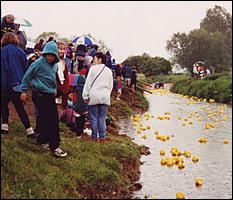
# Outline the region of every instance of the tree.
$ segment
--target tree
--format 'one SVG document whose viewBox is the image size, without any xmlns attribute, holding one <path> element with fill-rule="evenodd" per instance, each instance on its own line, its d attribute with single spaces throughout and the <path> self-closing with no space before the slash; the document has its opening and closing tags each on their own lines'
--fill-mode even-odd
<svg viewBox="0 0 233 200">
<path fill-rule="evenodd" d="M 44 32 L 42 33 L 34 39 L 34 42 L 39 42 L 40 39 L 44 39 L 44 41 L 47 41 L 50 36 L 53 36 L 56 40 L 59 36 L 60 35 L 55 32 Z"/>
</svg>

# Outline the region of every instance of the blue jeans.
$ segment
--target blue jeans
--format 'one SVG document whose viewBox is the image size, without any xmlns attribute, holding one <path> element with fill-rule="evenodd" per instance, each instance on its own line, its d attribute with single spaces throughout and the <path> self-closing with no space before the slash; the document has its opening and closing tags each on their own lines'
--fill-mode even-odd
<svg viewBox="0 0 233 200">
<path fill-rule="evenodd" d="M 97 105 L 93 105 L 89 106 L 89 110 L 90 124 L 92 131 L 92 139 L 95 140 L 97 139 L 97 132 L 99 132 L 99 136 L 100 140 L 104 140 L 106 136 L 106 124 L 105 119 L 107 115 L 108 107 L 108 105 L 103 104 L 99 104 Z"/>
</svg>

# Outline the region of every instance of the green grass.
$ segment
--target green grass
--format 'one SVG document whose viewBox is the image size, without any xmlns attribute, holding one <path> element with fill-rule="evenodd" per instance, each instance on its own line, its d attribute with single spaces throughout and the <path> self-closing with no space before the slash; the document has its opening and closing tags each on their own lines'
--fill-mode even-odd
<svg viewBox="0 0 233 200">
<path fill-rule="evenodd" d="M 191 78 L 188 77 L 180 80 L 175 81 L 173 87 L 171 88 L 171 92 L 191 96 L 195 96 L 199 98 L 208 99 L 213 99 L 217 102 L 222 103 L 227 103 L 232 104 L 232 75 L 226 74 L 227 73 L 223 73 L 221 74 L 217 74 L 210 76 L 206 76 L 204 79 L 198 80 Z"/>
<path fill-rule="evenodd" d="M 138 160 L 140 156 L 138 146 L 126 137 L 114 136 L 107 132 L 107 137 L 112 140 L 108 144 L 104 144 L 81 140 L 75 137 L 75 133 L 73 133 L 62 123 L 60 123 L 61 148 L 67 152 L 68 156 L 64 158 L 57 158 L 52 155 L 50 151 L 45 150 L 39 146 L 35 145 L 33 140 L 27 139 L 25 130 L 21 122 L 16 121 L 9 124 L 9 135 L 1 135 L 1 199 L 33 199 L 37 198 L 54 199 L 61 199 L 82 198 L 86 197 L 76 188 L 83 186 L 93 189 L 100 187 L 102 185 L 108 184 L 111 189 L 118 185 L 126 190 L 127 186 L 124 175 L 121 172 L 123 166 L 120 162 L 126 159 Z M 35 120 L 30 118 L 33 129 L 35 126 Z"/>
</svg>

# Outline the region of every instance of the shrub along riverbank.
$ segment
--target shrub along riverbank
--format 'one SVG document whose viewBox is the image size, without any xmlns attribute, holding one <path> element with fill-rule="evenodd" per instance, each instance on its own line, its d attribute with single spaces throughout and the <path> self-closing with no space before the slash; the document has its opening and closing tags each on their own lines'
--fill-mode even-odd
<svg viewBox="0 0 233 200">
<path fill-rule="evenodd" d="M 108 198 L 112 199 L 119 198 L 130 198 L 132 192 L 135 188 L 131 185 L 138 180 L 140 173 L 139 168 L 141 164 L 139 160 L 142 153 L 142 149 L 146 150 L 146 147 L 140 146 L 132 142 L 130 138 L 125 135 L 118 135 L 117 127 L 118 129 L 117 119 L 130 116 L 135 113 L 142 113 L 148 110 L 149 104 L 140 92 L 134 93 L 131 89 L 123 88 L 123 94 L 120 101 L 115 100 L 116 96 L 112 96 L 111 105 L 109 108 L 109 114 L 116 120 L 107 129 L 107 138 L 108 144 L 102 144 L 99 142 L 92 142 L 90 136 L 86 135 L 81 139 L 77 138 L 74 132 L 70 131 L 62 122 L 60 124 L 61 148 L 65 150 L 69 155 L 65 158 L 56 158 L 48 151 L 39 146 L 34 145 L 34 141 L 26 138 L 26 134 L 23 126 L 20 121 L 14 121 L 9 124 L 9 135 L 1 135 L 1 198 L 4 199 L 63 199 L 85 198 L 94 199 Z M 31 126 L 35 128 L 35 119 L 30 116 Z M 32 105 L 29 102 L 26 106 Z"/>
<path fill-rule="evenodd" d="M 222 103 L 228 103 L 232 105 L 232 75 L 229 75 L 229 73 L 223 73 L 219 74 L 215 74 L 210 76 L 205 76 L 203 79 L 197 80 L 191 77 L 184 77 L 180 79 L 175 81 L 173 87 L 171 88 L 171 92 L 190 96 L 194 96 L 200 98 L 210 100 L 208 99 L 213 99 L 217 102 Z"/>
</svg>

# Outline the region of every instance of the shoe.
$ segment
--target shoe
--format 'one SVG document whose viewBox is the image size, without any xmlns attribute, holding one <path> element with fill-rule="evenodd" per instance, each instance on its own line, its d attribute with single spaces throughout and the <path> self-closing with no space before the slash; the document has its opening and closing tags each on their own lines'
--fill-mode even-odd
<svg viewBox="0 0 233 200">
<path fill-rule="evenodd" d="M 118 97 L 115 99 L 120 100 L 120 98 Z"/>
<path fill-rule="evenodd" d="M 108 144 L 108 142 L 104 139 L 105 140 L 100 140 L 100 143 Z"/>
<path fill-rule="evenodd" d="M 53 151 L 54 155 L 56 155 L 58 157 L 63 157 L 67 156 L 67 153 L 62 150 L 61 148 L 58 148 Z"/>
<path fill-rule="evenodd" d="M 36 134 L 34 132 L 33 134 L 27 135 L 27 138 L 34 139 L 36 139 Z"/>
<path fill-rule="evenodd" d="M 43 144 L 41 144 L 36 141 L 35 140 L 35 145 L 40 145 L 43 149 L 48 150 L 50 150 L 49 145 L 49 143 Z"/>
<path fill-rule="evenodd" d="M 82 137 L 81 136 L 77 136 L 77 138 L 82 139 Z"/>
<path fill-rule="evenodd" d="M 1 128 L 1 134 L 8 134 L 8 130 L 2 130 Z"/>
</svg>

